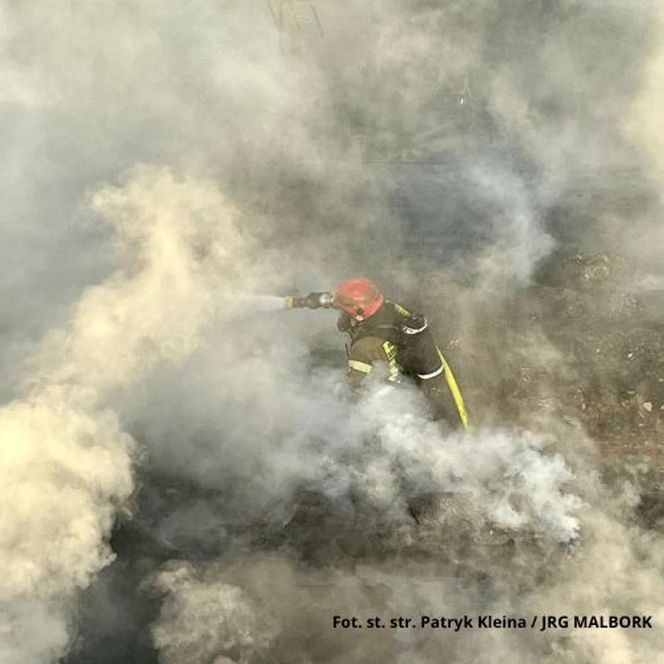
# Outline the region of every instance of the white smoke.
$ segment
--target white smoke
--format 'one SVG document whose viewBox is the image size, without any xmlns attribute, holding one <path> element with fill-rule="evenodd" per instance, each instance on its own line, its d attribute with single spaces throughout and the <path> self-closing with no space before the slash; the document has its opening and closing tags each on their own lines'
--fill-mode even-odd
<svg viewBox="0 0 664 664">
<path fill-rule="evenodd" d="M 396 653 L 406 662 L 439 656 L 441 641 L 373 639 L 371 646 L 309 637 L 324 633 L 331 610 L 382 607 L 381 591 L 403 597 L 408 610 L 454 610 L 477 604 L 477 588 L 438 580 L 431 591 L 404 592 L 414 578 L 432 581 L 407 558 L 413 550 L 435 561 L 450 547 L 478 573 L 514 574 L 516 586 L 551 573 L 562 578 L 528 600 L 570 611 L 569 597 L 582 594 L 581 609 L 650 609 L 658 581 L 659 540 L 624 526 L 620 506 L 605 497 L 593 469 L 556 451 L 590 444 L 552 419 L 548 436 L 512 428 L 479 427 L 470 435 L 449 434 L 427 419 L 417 398 L 406 391 L 392 397 L 372 393 L 355 405 L 347 403 L 339 375 L 316 365 L 343 364 L 343 355 L 331 340 L 329 312 L 270 312 L 277 300 L 245 294 L 329 288 L 341 277 L 361 270 L 389 287 L 407 284 L 424 300 L 426 313 L 456 323 L 453 306 L 491 362 L 466 355 L 483 383 L 497 376 L 503 357 L 552 358 L 550 341 L 528 329 L 498 345 L 504 315 L 482 329 L 487 285 L 493 295 L 528 282 L 556 233 L 622 249 L 624 238 L 658 262 L 660 243 L 637 237 L 644 224 L 622 209 L 595 214 L 591 180 L 608 165 L 632 168 L 637 160 L 618 129 L 647 59 L 654 3 L 567 2 L 517 6 L 488 0 L 415 4 L 394 0 L 296 3 L 303 12 L 314 5 L 324 30 L 301 37 L 278 31 L 265 3 L 145 1 L 128 9 L 108 0 L 87 4 L 57 1 L 48 3 L 11 3 L 2 8 L 0 102 L 8 120 L 2 123 L 3 262 L 13 279 L 3 294 L 2 360 L 5 393 L 12 394 L 21 354 L 47 329 L 58 327 L 40 344 L 22 390 L 1 412 L 0 560 L 3 564 L 1 654 L 9 663 L 53 661 L 63 653 L 76 630 L 71 615 L 76 596 L 114 556 L 107 543 L 114 519 L 133 491 L 131 458 L 147 449 L 149 471 L 179 479 L 223 495 L 197 510 L 184 503 L 162 520 L 141 514 L 157 535 L 207 524 L 199 539 L 231 554 L 208 569 L 167 570 L 160 587 L 168 593 L 154 639 L 168 662 L 200 657 L 252 661 L 277 648 L 285 661 L 386 661 Z M 457 661 L 472 661 L 491 651 L 497 660 L 588 661 L 608 658 L 656 662 L 659 640 L 593 635 L 573 652 L 557 642 L 541 658 L 541 643 L 491 640 L 443 644 Z M 321 570 L 308 571 L 294 548 L 273 566 L 261 562 L 262 535 L 299 508 L 292 496 L 304 486 L 345 516 L 320 534 Z M 495 528 L 547 544 L 508 561 L 462 545 Z M 91 228 L 78 207 L 83 196 L 140 161 L 177 165 L 172 172 L 205 173 L 181 178 L 162 168 L 142 168 L 93 197 L 93 206 L 110 224 L 108 234 Z M 642 144 L 656 147 L 658 84 L 656 66 L 641 105 Z M 306 621 L 318 594 L 300 590 L 300 580 L 318 587 L 333 578 L 345 590 L 340 605 L 330 595 L 320 620 Z M 579 540 L 583 557 L 548 563 L 568 540 Z M 491 421 L 493 406 L 479 389 L 470 416 Z M 638 172 L 601 182 L 619 193 L 644 179 Z M 369 551 L 358 579 L 335 568 L 353 564 L 355 547 Z M 450 264 L 468 281 L 467 296 L 451 297 Z M 519 603 L 501 586 L 491 606 L 502 612 Z M 416 528 L 408 503 L 432 492 Z M 370 555 L 375 544 L 377 559 L 388 550 L 402 557 L 386 570 Z M 415 182 L 424 182 L 396 213 L 391 204 Z M 621 231 L 607 241 L 602 223 L 609 218 Z M 293 596 L 300 597 L 294 621 L 288 619 Z M 246 557 L 249 579 L 234 571 Z M 593 582 L 599 569 L 611 582 Z M 315 536 L 316 521 L 301 536 Z M 118 254 L 108 251 L 112 233 Z"/>
<path fill-rule="evenodd" d="M 548 456 L 543 451 L 543 441 L 529 432 L 479 430 L 469 433 L 445 433 L 437 422 L 428 421 L 417 415 L 416 403 L 403 401 L 398 394 L 382 391 L 361 404 L 360 420 L 375 428 L 385 453 L 395 461 L 400 461 L 409 481 L 422 490 L 450 492 L 466 497 L 495 524 L 506 528 L 538 530 L 563 542 L 573 540 L 579 533 L 579 523 L 574 514 L 581 502 L 573 495 L 565 492 L 564 487 L 574 476 L 560 455 Z M 364 430 L 365 437 L 373 435 L 370 427 Z"/>
<path fill-rule="evenodd" d="M 67 326 L 44 339 L 24 396 L 0 409 L 1 465 L 0 562 L 3 568 L 0 590 L 5 614 L 3 632 L 9 641 L 3 661 L 25 663 L 57 656 L 67 643 L 66 612 L 58 619 L 55 610 L 65 610 L 75 591 L 87 586 L 97 572 L 115 558 L 107 543 L 116 513 L 133 491 L 131 463 L 135 445 L 105 404 L 111 392 L 128 386 L 159 362 L 181 359 L 193 349 L 216 302 L 223 293 L 224 266 L 231 267 L 228 257 L 242 242 L 236 224 L 236 213 L 209 183 L 178 180 L 165 169 L 136 168 L 121 187 L 108 187 L 94 196 L 92 203 L 97 213 L 113 226 L 121 267 L 103 283 L 84 292 Z M 28 641 L 20 637 L 30 630 L 23 620 L 44 625 Z"/>
<path fill-rule="evenodd" d="M 198 662 L 209 661 L 220 663 L 227 661 L 247 663 L 266 653 L 277 632 L 275 622 L 262 612 L 260 606 L 239 587 L 221 582 L 209 582 L 197 578 L 193 567 L 182 564 L 160 573 L 156 587 L 160 590 L 167 590 L 172 593 L 165 601 L 162 610 L 162 621 L 153 628 L 153 637 L 162 654 L 162 659 L 165 663 L 188 661 Z M 232 659 L 225 659 L 225 655 L 232 655 Z"/>
<path fill-rule="evenodd" d="M 483 562 L 477 571 L 489 575 L 479 582 L 461 560 L 454 567 L 446 560 L 456 535 L 451 528 L 436 545 L 428 544 L 433 557 L 404 559 L 403 554 L 368 562 L 358 560 L 351 571 L 301 565 L 286 551 L 269 555 L 256 552 L 225 556 L 217 562 L 192 567 L 181 563 L 163 571 L 156 580 L 156 589 L 166 595 L 160 618 L 152 633 L 167 664 L 191 661 L 191 653 L 204 653 L 212 662 L 216 656 L 244 664 L 271 660 L 345 661 L 380 662 L 392 657 L 399 661 L 476 661 L 491 653 L 491 662 L 531 661 L 533 656 L 549 664 L 602 661 L 633 664 L 659 660 L 663 640 L 657 630 L 580 630 L 576 629 L 532 630 L 475 630 L 458 633 L 442 629 L 419 630 L 420 615 L 458 617 L 469 614 L 477 624 L 477 615 L 525 617 L 591 615 L 652 615 L 655 626 L 664 618 L 657 592 L 657 580 L 661 574 L 662 543 L 601 514 L 584 514 L 585 544 L 571 556 L 542 548 L 537 552 L 552 568 L 543 567 L 520 546 L 499 562 L 503 555 L 497 547 L 473 541 L 470 559 Z M 393 617 L 410 617 L 419 628 L 367 630 L 365 620 L 379 615 L 385 624 Z M 365 629 L 333 629 L 334 616 L 356 616 Z"/>
</svg>

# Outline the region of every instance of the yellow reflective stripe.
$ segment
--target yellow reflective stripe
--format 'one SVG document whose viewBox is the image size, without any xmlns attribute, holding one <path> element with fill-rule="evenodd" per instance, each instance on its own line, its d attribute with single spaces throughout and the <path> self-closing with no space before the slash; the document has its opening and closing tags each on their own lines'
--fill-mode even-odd
<svg viewBox="0 0 664 664">
<path fill-rule="evenodd" d="M 463 425 L 464 429 L 468 429 L 469 420 L 463 397 L 457 382 L 441 350 L 437 346 L 437 350 L 445 371 L 445 375 L 448 386 L 452 395 L 460 418 Z"/>
<path fill-rule="evenodd" d="M 354 360 L 349 360 L 348 363 L 349 368 L 363 373 L 370 373 L 372 370 L 372 365 L 362 362 Z"/>
<path fill-rule="evenodd" d="M 384 351 L 389 362 L 396 358 L 397 350 L 396 345 L 388 341 L 384 341 L 382 345 Z"/>
<path fill-rule="evenodd" d="M 411 312 L 400 305 L 396 303 L 392 303 L 394 306 L 397 312 L 403 316 L 407 316 L 407 317 L 411 316 Z"/>
<path fill-rule="evenodd" d="M 388 380 L 391 382 L 400 382 L 401 370 L 396 361 L 397 349 L 396 345 L 386 340 L 382 345 L 388 361 Z"/>
</svg>

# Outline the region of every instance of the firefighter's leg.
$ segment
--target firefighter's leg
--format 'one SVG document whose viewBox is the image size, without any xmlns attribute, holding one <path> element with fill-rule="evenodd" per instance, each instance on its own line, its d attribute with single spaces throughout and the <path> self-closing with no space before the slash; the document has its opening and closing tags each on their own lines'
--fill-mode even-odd
<svg viewBox="0 0 664 664">
<path fill-rule="evenodd" d="M 463 425 L 453 397 L 443 372 L 437 376 L 421 381 L 421 386 L 431 406 L 435 417 L 443 420 L 452 428 L 457 428 Z"/>
</svg>

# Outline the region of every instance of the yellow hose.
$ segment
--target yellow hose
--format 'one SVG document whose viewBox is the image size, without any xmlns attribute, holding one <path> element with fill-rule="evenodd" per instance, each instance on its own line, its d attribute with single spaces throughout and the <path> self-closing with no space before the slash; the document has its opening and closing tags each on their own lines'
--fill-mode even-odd
<svg viewBox="0 0 664 664">
<path fill-rule="evenodd" d="M 450 390 L 461 421 L 464 429 L 467 429 L 469 425 L 469 419 L 464 400 L 457 382 L 453 373 L 441 350 L 437 346 L 437 351 L 444 368 L 444 372 L 448 386 Z"/>
</svg>

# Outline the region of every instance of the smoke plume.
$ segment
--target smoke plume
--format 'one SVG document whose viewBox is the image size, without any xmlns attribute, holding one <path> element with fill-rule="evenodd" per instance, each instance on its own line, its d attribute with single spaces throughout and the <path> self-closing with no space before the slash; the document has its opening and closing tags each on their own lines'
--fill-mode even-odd
<svg viewBox="0 0 664 664">
<path fill-rule="evenodd" d="M 657 446 L 664 396 L 659 386 L 661 305 L 652 305 L 661 290 L 661 127 L 662 15 L 658 3 L 582 0 L 544 2 L 349 0 L 239 2 L 144 0 L 136 5 L 55 1 L 46 3 L 7 2 L 0 10 L 1 261 L 5 268 L 0 336 L 3 405 L 0 411 L 0 659 L 9 662 L 361 662 L 495 661 L 654 663 L 662 651 L 661 631 L 485 632 L 334 630 L 331 616 L 601 614 L 651 614 L 659 627 L 662 550 Z M 345 385 L 343 344 L 330 311 L 281 311 L 279 295 L 328 290 L 353 273 L 375 278 L 387 296 L 424 312 L 461 380 L 474 427 L 465 433 L 433 420 L 420 393 L 412 387 L 391 391 L 378 380 L 356 395 Z"/>
</svg>

